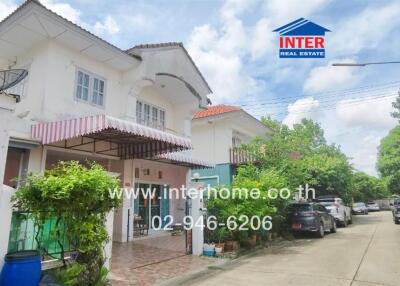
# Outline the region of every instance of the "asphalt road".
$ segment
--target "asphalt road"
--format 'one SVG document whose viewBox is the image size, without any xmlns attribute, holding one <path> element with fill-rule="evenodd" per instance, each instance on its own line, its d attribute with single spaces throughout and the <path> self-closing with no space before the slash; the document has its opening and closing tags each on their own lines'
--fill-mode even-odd
<svg viewBox="0 0 400 286">
<path fill-rule="evenodd" d="M 328 234 L 322 239 L 316 239 L 309 237 L 302 238 L 286 247 L 274 248 L 261 251 L 254 256 L 241 259 L 229 267 L 215 271 L 188 281 L 182 285 L 227 285 L 231 286 L 240 285 L 250 286 L 255 285 L 266 285 L 277 286 L 281 285 L 334 286 L 350 285 L 355 286 L 376 286 L 389 285 L 396 286 L 400 285 L 400 225 L 394 225 L 390 211 L 371 213 L 367 216 L 354 216 L 354 224 L 345 228 L 338 228 L 337 234 Z"/>
</svg>

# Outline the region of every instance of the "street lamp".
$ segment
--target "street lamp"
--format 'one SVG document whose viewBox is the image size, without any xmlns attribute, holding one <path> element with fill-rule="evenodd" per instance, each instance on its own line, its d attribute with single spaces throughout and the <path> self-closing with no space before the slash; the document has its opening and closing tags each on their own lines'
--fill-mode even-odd
<svg viewBox="0 0 400 286">
<path fill-rule="evenodd" d="M 360 63 L 333 63 L 332 66 L 339 66 L 356 67 L 363 67 L 369 65 L 374 65 L 391 64 L 400 64 L 400 61 L 389 61 L 387 62 L 378 62 Z"/>
</svg>

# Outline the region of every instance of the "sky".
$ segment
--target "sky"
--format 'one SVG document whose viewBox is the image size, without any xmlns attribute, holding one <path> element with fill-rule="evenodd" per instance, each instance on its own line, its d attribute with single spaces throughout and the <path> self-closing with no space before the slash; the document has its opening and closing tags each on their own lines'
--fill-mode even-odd
<svg viewBox="0 0 400 286">
<path fill-rule="evenodd" d="M 350 1 L 332 0 L 234 0 L 230 1 L 192 0 L 166 0 L 162 1 L 122 0 L 107 1 L 103 0 L 41 0 L 47 7 L 124 50 L 140 43 L 183 42 L 187 49 L 213 90 L 210 98 L 215 105 L 221 103 L 241 106 L 257 118 L 268 115 L 291 126 L 305 117 L 313 119 L 320 123 L 325 130 L 325 135 L 329 142 L 338 144 L 347 155 L 356 169 L 376 176 L 377 148 L 381 140 L 398 122 L 390 117 L 391 105 L 400 87 L 400 65 L 387 65 L 359 67 L 331 67 L 333 62 L 368 62 L 400 60 L 400 0 L 354 0 Z M 330 30 L 325 39 L 326 57 L 322 59 L 279 59 L 278 54 L 278 36 L 273 30 L 301 17 L 308 19 Z M 4 18 L 20 4 L 22 0 L 0 0 L 0 18 Z"/>
</svg>

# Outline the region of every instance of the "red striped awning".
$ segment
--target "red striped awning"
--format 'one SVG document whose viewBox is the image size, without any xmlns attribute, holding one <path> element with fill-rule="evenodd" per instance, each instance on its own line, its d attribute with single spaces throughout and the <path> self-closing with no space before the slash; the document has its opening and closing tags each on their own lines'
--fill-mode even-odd
<svg viewBox="0 0 400 286">
<path fill-rule="evenodd" d="M 172 152 L 182 150 L 192 149 L 192 145 L 190 139 L 182 137 L 156 129 L 133 122 L 116 118 L 106 115 L 96 115 L 79 118 L 52 122 L 39 123 L 31 126 L 31 135 L 33 139 L 40 140 L 42 144 L 49 144 L 79 137 L 89 138 L 100 141 L 109 141 L 119 145 L 119 154 L 123 159 L 132 158 L 146 157 L 168 152 Z M 137 155 L 142 152 L 144 155 Z"/>
</svg>

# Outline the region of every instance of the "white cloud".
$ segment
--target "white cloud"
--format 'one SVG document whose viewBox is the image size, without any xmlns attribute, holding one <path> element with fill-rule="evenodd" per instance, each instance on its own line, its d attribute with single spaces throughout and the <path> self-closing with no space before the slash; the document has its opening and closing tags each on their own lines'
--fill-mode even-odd
<svg viewBox="0 0 400 286">
<path fill-rule="evenodd" d="M 270 20 L 266 18 L 261 18 L 256 24 L 254 28 L 251 32 L 252 39 L 249 43 L 249 47 L 252 58 L 255 59 L 261 58 L 261 57 L 266 55 L 268 51 L 274 44 L 274 40 L 275 34 L 271 33 L 272 27 Z"/>
<path fill-rule="evenodd" d="M 357 148 L 352 152 L 352 157 L 350 161 L 354 164 L 354 166 L 357 170 L 361 170 L 368 173 L 372 175 L 376 175 L 376 171 L 375 167 L 377 160 L 377 149 L 380 143 L 380 137 L 368 134 L 358 138 Z"/>
<path fill-rule="evenodd" d="M 289 22 L 297 19 L 301 17 L 308 17 L 313 13 L 326 7 L 332 0 L 292 0 L 288 2 L 280 0 L 269 0 L 265 2 L 267 12 L 277 23 L 281 23 L 278 25 L 283 25 Z"/>
<path fill-rule="evenodd" d="M 340 21 L 332 34 L 332 38 L 327 41 L 328 49 L 336 53 L 351 54 L 355 54 L 364 49 L 372 49 L 382 45 L 387 37 L 392 34 L 393 30 L 398 28 L 400 21 L 398 16 L 400 12 L 400 1 L 394 1 L 382 6 L 383 3 L 366 8 L 358 14 L 353 14 Z"/>
<path fill-rule="evenodd" d="M 337 103 L 336 109 L 337 119 L 341 121 L 348 126 L 359 126 L 372 129 L 388 129 L 392 128 L 396 125 L 397 121 L 389 115 L 393 111 L 391 103 L 395 100 L 396 95 L 385 97 L 383 96 L 373 96 L 364 98 L 365 101 L 360 101 L 360 99 L 354 99 L 342 100 Z"/>
<path fill-rule="evenodd" d="M 120 30 L 120 28 L 113 18 L 112 17 L 108 15 L 104 21 L 105 22 L 96 22 L 93 28 L 94 28 L 95 31 L 100 34 L 107 33 L 111 35 L 117 34 Z"/>
<path fill-rule="evenodd" d="M 220 14 L 221 26 L 217 28 L 209 25 L 205 25 L 194 28 L 190 36 L 187 46 L 189 52 L 195 60 L 209 82 L 215 93 L 211 96 L 214 102 L 229 101 L 234 101 L 240 98 L 245 98 L 249 96 L 253 96 L 260 90 L 263 85 L 258 79 L 245 72 L 246 62 L 245 57 L 249 56 L 253 59 L 259 58 L 267 53 L 270 49 L 273 37 L 271 24 L 266 18 L 262 18 L 251 26 L 245 26 L 239 17 L 243 12 L 248 11 L 253 8 L 255 1 L 227 1 L 221 9 Z"/>
<path fill-rule="evenodd" d="M 308 76 L 305 81 L 303 88 L 304 91 L 313 93 L 318 92 L 329 90 L 335 87 L 345 88 L 346 87 L 353 86 L 359 82 L 360 77 L 357 69 L 353 67 L 333 67 L 332 65 L 333 61 L 328 63 L 328 65 L 324 66 L 315 67 L 310 71 Z M 338 60 L 333 62 L 342 62 L 353 63 L 356 61 L 349 59 L 344 59 L 342 60 Z"/>
<path fill-rule="evenodd" d="M 0 2 L 0 19 L 2 19 L 6 17 L 14 11 L 17 7 L 17 5 L 12 1 L 5 0 L 5 1 Z"/>
<path fill-rule="evenodd" d="M 319 109 L 320 105 L 319 101 L 311 97 L 307 97 L 296 100 L 294 103 L 288 105 L 288 115 L 284 118 L 283 123 L 291 127 L 294 124 L 298 123 L 304 118 L 317 119 L 320 114 Z"/>
<path fill-rule="evenodd" d="M 326 132 L 327 142 L 339 144 L 344 152 L 350 157 L 350 160 L 356 169 L 364 171 L 372 175 L 377 175 L 375 167 L 377 159 L 377 149 L 380 143 L 380 139 L 387 135 L 388 131 L 397 125 L 397 121 L 390 116 L 392 109 L 391 104 L 394 100 L 395 96 L 394 90 L 389 91 L 387 89 L 385 95 L 380 95 L 368 96 L 369 91 L 364 91 L 356 96 L 359 98 L 353 99 L 340 100 L 332 107 L 330 101 L 328 106 L 323 102 L 328 99 L 320 100 L 310 97 L 300 98 L 288 106 L 288 113 L 282 122 L 290 126 L 299 122 L 304 118 L 309 118 L 321 123 L 322 127 Z"/>
<path fill-rule="evenodd" d="M 98 35 L 113 35 L 117 34 L 120 30 L 120 28 L 112 16 L 108 15 L 105 17 L 104 21 L 98 21 L 93 25 L 83 20 L 82 19 L 82 12 L 79 10 L 72 7 L 69 3 L 59 2 L 52 0 L 42 0 L 41 3 L 54 12 L 76 24 L 80 25 L 80 26 L 93 32 Z"/>
<path fill-rule="evenodd" d="M 239 54 L 232 51 L 238 48 L 233 43 L 232 35 L 228 35 L 220 37 L 218 31 L 207 25 L 194 28 L 191 37 L 187 46 L 190 53 L 208 80 L 214 92 L 213 100 L 222 101 L 232 99 L 236 99 L 246 94 L 252 87 L 256 83 L 242 72 L 242 61 Z M 224 53 L 223 44 L 228 45 Z"/>
<path fill-rule="evenodd" d="M 82 23 L 81 18 L 80 20 L 81 13 L 82 12 L 72 7 L 70 4 L 61 2 L 56 2 L 52 0 L 42 0 L 41 3 L 54 12 L 67 19 L 74 23 L 78 24 Z"/>
</svg>

